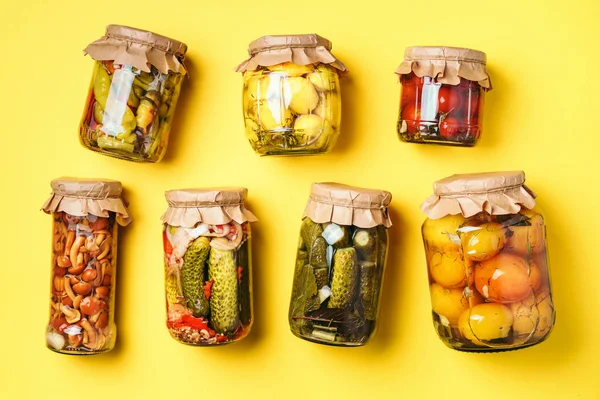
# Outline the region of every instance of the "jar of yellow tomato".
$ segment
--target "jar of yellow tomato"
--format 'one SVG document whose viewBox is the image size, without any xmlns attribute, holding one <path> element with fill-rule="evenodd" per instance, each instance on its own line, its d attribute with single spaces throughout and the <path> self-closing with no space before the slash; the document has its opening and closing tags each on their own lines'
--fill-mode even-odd
<svg viewBox="0 0 600 400">
<path fill-rule="evenodd" d="M 297 35 L 264 36 L 252 42 L 248 50 L 250 58 L 239 65 L 235 71 L 243 73 L 243 111 L 246 135 L 253 149 L 260 155 L 306 155 L 324 153 L 332 149 L 340 132 L 341 116 L 341 104 L 339 76 L 347 71 L 343 63 L 334 57 L 330 51 L 332 46 L 330 41 L 315 34 Z"/>
<path fill-rule="evenodd" d="M 545 340 L 554 326 L 555 316 L 549 272 L 545 220 L 536 205 L 535 194 L 524 185 L 525 176 L 522 171 L 453 175 L 434 183 L 434 194 L 423 203 L 422 209 L 428 217 L 422 227 L 428 273 L 434 325 L 441 340 L 450 347 L 458 350 L 487 352 L 517 349 L 537 344 Z"/>
<path fill-rule="evenodd" d="M 86 355 L 101 354 L 114 348 L 116 337 L 115 310 L 115 280 L 117 264 L 117 245 L 118 225 L 127 225 L 132 221 L 121 195 L 122 187 L 119 181 L 70 178 L 59 178 L 51 182 L 52 194 L 41 209 L 53 217 L 52 233 L 50 315 L 46 330 L 47 347 L 56 352 L 65 354 Z"/>
<path fill-rule="evenodd" d="M 109 25 L 106 29 L 105 36 L 87 46 L 84 52 L 95 60 L 93 74 L 79 131 L 80 143 L 87 148 L 105 155 L 127 160 L 142 162 L 158 162 L 164 157 L 179 95 L 186 70 L 183 64 L 187 46 L 181 42 L 150 32 L 125 26 Z"/>
</svg>

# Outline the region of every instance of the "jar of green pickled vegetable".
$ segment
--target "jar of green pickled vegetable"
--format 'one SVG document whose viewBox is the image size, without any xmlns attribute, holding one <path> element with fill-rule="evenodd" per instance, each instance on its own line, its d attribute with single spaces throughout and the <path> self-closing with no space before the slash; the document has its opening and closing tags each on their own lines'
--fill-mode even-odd
<svg viewBox="0 0 600 400">
<path fill-rule="evenodd" d="M 60 353 L 82 355 L 100 354 L 112 350 L 116 341 L 115 309 L 115 277 L 117 265 L 117 243 L 118 225 L 128 225 L 131 221 L 128 211 L 121 197 L 121 183 L 116 181 L 64 178 L 54 180 L 51 184 L 53 193 L 41 209 L 53 216 L 51 276 L 50 316 L 46 331 L 47 348 Z"/>
<path fill-rule="evenodd" d="M 247 137 L 253 149 L 260 155 L 306 155 L 324 153 L 332 149 L 340 132 L 341 116 L 341 104 L 339 76 L 348 71 L 343 63 L 331 54 L 331 42 L 315 34 L 298 35 L 264 36 L 252 42 L 248 50 L 250 58 L 237 67 L 236 71 L 243 73 L 243 112 Z"/>
<path fill-rule="evenodd" d="M 461 351 L 488 352 L 518 349 L 540 343 L 548 337 L 554 325 L 555 314 L 549 274 L 545 220 L 536 205 L 535 196 L 524 184 L 525 178 L 523 171 L 474 174 L 454 175 L 435 182 L 433 195 L 424 202 L 422 209 L 428 217 L 422 228 L 428 272 L 434 326 L 440 338 L 448 346 Z"/>
<path fill-rule="evenodd" d="M 237 341 L 247 336 L 253 323 L 251 263 L 250 223 L 258 219 L 244 206 L 247 190 L 243 188 L 217 188 L 212 189 L 189 189 L 167 191 L 166 198 L 169 206 L 162 218 L 164 224 L 163 232 L 167 326 L 172 337 L 181 343 L 200 346 L 220 345 Z"/>
<path fill-rule="evenodd" d="M 84 52 L 96 60 L 92 78 L 84 112 L 80 125 L 80 141 L 85 147 L 103 154 L 127 160 L 142 162 L 159 162 L 165 155 L 175 109 L 186 70 L 183 63 L 187 46 L 180 42 L 151 32 L 118 25 L 108 25 L 105 36 L 87 46 Z"/>
<path fill-rule="evenodd" d="M 387 209 L 392 195 L 386 191 L 358 188 L 335 183 L 314 183 L 302 222 L 296 260 L 289 314 L 289 322 L 292 333 L 300 338 L 317 343 L 342 346 L 360 346 L 366 344 L 375 331 L 387 253 L 388 229 L 392 224 Z"/>
</svg>

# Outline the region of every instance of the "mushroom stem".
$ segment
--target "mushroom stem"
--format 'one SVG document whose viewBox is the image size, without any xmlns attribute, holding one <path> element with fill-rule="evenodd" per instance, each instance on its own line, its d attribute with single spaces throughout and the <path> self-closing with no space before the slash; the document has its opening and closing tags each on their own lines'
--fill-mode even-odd
<svg viewBox="0 0 600 400">
<path fill-rule="evenodd" d="M 81 318 L 81 315 L 79 311 L 73 308 L 69 307 L 65 305 L 61 307 L 61 310 L 65 316 L 67 322 L 71 324 L 78 322 Z"/>
<path fill-rule="evenodd" d="M 102 254 L 98 255 L 97 260 L 101 260 L 107 256 L 110 251 L 110 242 L 109 240 L 105 240 L 100 247 L 101 251 L 101 253 Z"/>
<path fill-rule="evenodd" d="M 63 277 L 64 285 L 64 289 L 70 299 L 73 301 L 75 300 L 76 296 L 73 291 L 71 287 L 70 278 L 70 276 L 66 275 Z"/>
<path fill-rule="evenodd" d="M 91 325 L 87 319 L 83 319 L 79 322 L 87 334 L 87 338 L 84 338 L 83 343 L 87 347 L 91 349 L 95 349 L 96 348 L 97 340 L 97 334 L 95 330 Z"/>
<path fill-rule="evenodd" d="M 69 252 L 71 264 L 74 266 L 78 265 L 78 259 L 77 259 L 79 252 L 80 248 L 85 242 L 85 236 L 78 236 L 71 247 Z M 72 231 L 68 232 L 71 233 Z"/>
</svg>

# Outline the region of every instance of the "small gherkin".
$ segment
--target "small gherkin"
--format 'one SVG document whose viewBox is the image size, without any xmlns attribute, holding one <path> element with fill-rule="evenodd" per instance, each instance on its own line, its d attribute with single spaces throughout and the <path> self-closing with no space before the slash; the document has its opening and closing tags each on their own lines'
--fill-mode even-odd
<svg viewBox="0 0 600 400">
<path fill-rule="evenodd" d="M 170 274 L 165 271 L 165 290 L 167 302 L 170 304 L 176 304 L 180 301 L 178 297 L 183 295 L 180 292 L 178 281 L 178 276 L 175 274 Z"/>
<path fill-rule="evenodd" d="M 211 328 L 220 333 L 231 333 L 237 328 L 239 320 L 238 311 L 238 279 L 236 266 L 233 251 L 227 250 L 220 250 L 211 248 L 208 264 L 208 279 L 213 282 L 211 290 L 210 303 L 211 315 L 210 322 Z"/>
<path fill-rule="evenodd" d="M 333 274 L 331 282 L 331 294 L 327 308 L 345 308 L 352 307 L 359 274 L 356 250 L 350 247 L 337 250 L 333 258 Z"/>
<path fill-rule="evenodd" d="M 207 317 L 209 310 L 209 303 L 204 293 L 204 278 L 206 261 L 208 257 L 210 249 L 210 238 L 201 236 L 194 240 L 188 248 L 184 256 L 181 272 L 182 286 L 183 295 L 189 308 L 191 309 L 196 317 Z"/>
</svg>

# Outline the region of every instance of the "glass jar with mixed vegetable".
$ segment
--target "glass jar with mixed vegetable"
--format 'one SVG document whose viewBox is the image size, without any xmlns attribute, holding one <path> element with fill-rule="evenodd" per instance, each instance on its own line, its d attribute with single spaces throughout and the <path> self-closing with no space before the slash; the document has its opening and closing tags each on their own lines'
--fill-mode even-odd
<svg viewBox="0 0 600 400">
<path fill-rule="evenodd" d="M 423 208 L 429 217 L 422 227 L 428 270 L 434 325 L 441 340 L 450 347 L 465 351 L 496 351 L 517 349 L 539 343 L 547 338 L 554 324 L 555 315 L 550 282 L 544 218 L 535 205 L 533 194 L 524 185 L 524 175 L 521 171 L 488 174 L 456 175 L 436 182 L 434 195 L 425 202 Z"/>
<path fill-rule="evenodd" d="M 392 198 L 390 192 L 358 188 L 332 183 L 314 183 L 300 231 L 289 314 L 289 322 L 292 333 L 300 338 L 317 343 L 342 346 L 360 346 L 367 343 L 375 331 L 387 252 L 388 236 L 387 229 L 392 225 L 386 209 Z"/>
<path fill-rule="evenodd" d="M 474 146 L 481 134 L 485 91 L 491 90 L 491 81 L 485 68 L 486 60 L 485 53 L 468 49 L 445 47 L 411 47 L 406 49 L 404 61 L 395 72 L 400 76 L 401 87 L 400 110 L 398 124 L 398 133 L 401 139 L 408 142 L 423 143 L 431 143 L 461 146 Z"/>
<path fill-rule="evenodd" d="M 99 180 L 75 180 L 67 178 L 62 178 L 52 182 L 53 194 L 42 209 L 53 216 L 51 276 L 50 319 L 46 330 L 47 348 L 60 353 L 83 355 L 98 354 L 110 351 L 114 346 L 116 338 L 116 328 L 114 316 L 115 306 L 115 278 L 117 262 L 117 243 L 118 223 L 122 225 L 130 222 L 127 210 L 120 197 L 121 184 L 115 181 Z"/>
<path fill-rule="evenodd" d="M 230 343 L 243 339 L 250 331 L 253 321 L 251 263 L 250 222 L 257 219 L 243 205 L 248 190 L 240 188 L 221 188 L 217 189 L 197 189 L 175 190 L 166 193 L 169 208 L 162 218 L 164 225 L 163 233 L 167 319 L 167 326 L 172 337 L 184 344 L 206 346 Z"/>
<path fill-rule="evenodd" d="M 243 111 L 247 138 L 255 151 L 260 155 L 304 155 L 324 153 L 332 149 L 339 135 L 341 120 L 341 103 L 339 77 L 341 73 L 346 72 L 345 66 L 330 53 L 331 43 L 322 37 L 313 35 L 265 36 L 251 43 L 249 49 L 250 58 L 235 69 L 243 73 Z"/>
<path fill-rule="evenodd" d="M 107 27 L 105 36 L 89 45 L 85 50 L 95 61 L 92 79 L 83 116 L 80 125 L 80 141 L 85 147 L 103 154 L 123 159 L 142 162 L 159 162 L 166 152 L 169 135 L 177 102 L 186 70 L 183 63 L 186 45 L 168 38 L 149 32 L 123 26 L 111 25 Z"/>
</svg>

